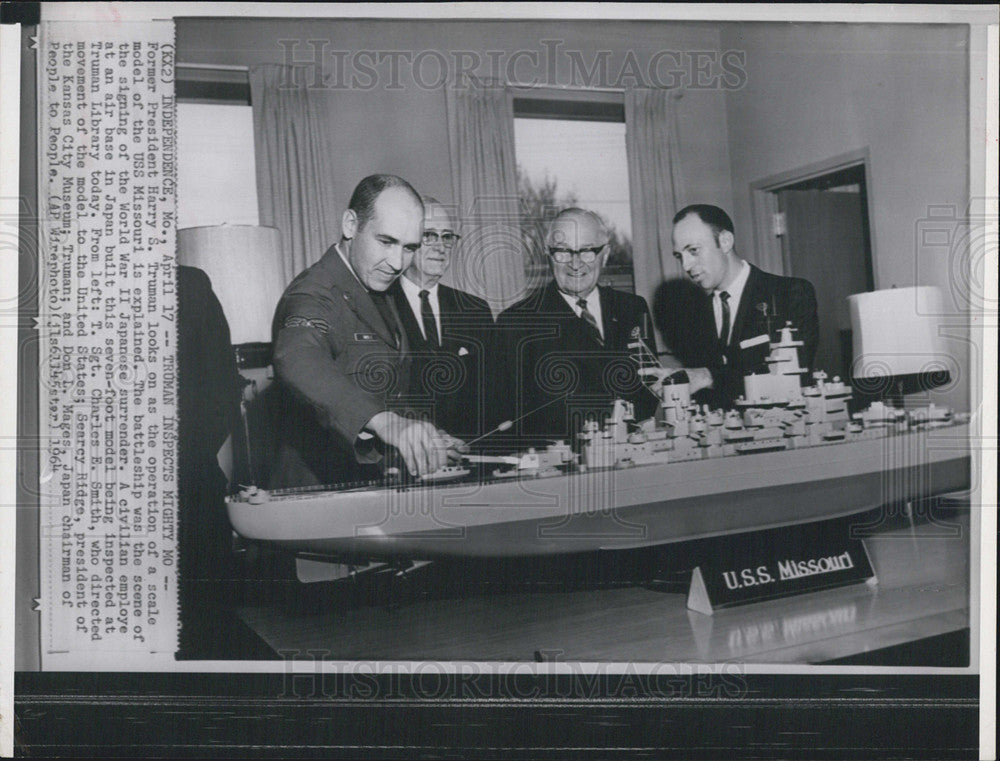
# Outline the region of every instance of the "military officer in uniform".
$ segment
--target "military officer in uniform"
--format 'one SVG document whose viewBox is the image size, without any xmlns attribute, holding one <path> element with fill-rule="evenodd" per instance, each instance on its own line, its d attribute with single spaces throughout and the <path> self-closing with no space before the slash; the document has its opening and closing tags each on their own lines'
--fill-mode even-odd
<svg viewBox="0 0 1000 761">
<path fill-rule="evenodd" d="M 270 487 L 306 486 L 380 477 L 382 456 L 396 451 L 412 475 L 427 474 L 458 458 L 464 444 L 425 420 L 416 419 L 402 403 L 409 383 L 409 347 L 395 307 L 385 292 L 408 266 L 422 243 L 424 210 L 420 197 L 408 182 L 391 174 L 369 175 L 359 183 L 342 218 L 342 239 L 288 286 L 276 310 L 274 325 L 274 363 L 281 406 L 277 461 L 272 469 Z"/>
</svg>

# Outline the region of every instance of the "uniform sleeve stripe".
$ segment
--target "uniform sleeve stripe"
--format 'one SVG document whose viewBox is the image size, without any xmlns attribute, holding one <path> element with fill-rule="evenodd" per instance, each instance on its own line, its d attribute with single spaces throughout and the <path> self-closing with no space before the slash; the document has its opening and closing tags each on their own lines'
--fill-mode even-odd
<svg viewBox="0 0 1000 761">
<path fill-rule="evenodd" d="M 294 315 L 286 318 L 283 324 L 283 328 L 306 327 L 313 328 L 324 334 L 328 333 L 329 329 L 329 324 L 324 320 L 317 318 L 308 318 Z"/>
</svg>

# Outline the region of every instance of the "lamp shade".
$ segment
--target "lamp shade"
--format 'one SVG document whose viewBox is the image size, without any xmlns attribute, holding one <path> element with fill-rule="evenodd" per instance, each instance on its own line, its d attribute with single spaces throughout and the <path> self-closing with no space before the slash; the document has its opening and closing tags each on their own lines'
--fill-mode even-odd
<svg viewBox="0 0 1000 761">
<path fill-rule="evenodd" d="M 939 331 L 940 317 L 943 313 L 943 298 L 940 288 L 921 286 L 876 291 L 848 296 L 848 301 L 853 334 L 854 374 L 855 378 L 896 377 L 947 373 L 950 366 Z"/>
<path fill-rule="evenodd" d="M 196 267 L 207 273 L 228 321 L 233 345 L 271 341 L 271 320 L 285 285 L 281 261 L 281 247 L 279 231 L 275 228 L 244 225 L 224 225 L 187 228 L 178 231 L 178 264 Z"/>
</svg>

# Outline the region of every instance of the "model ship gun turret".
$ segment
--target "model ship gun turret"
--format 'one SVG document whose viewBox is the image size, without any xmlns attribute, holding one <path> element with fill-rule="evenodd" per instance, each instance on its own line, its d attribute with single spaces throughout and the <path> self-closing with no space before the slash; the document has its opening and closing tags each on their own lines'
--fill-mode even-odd
<svg viewBox="0 0 1000 761">
<path fill-rule="evenodd" d="M 848 411 L 853 389 L 840 378 L 818 370 L 811 373 L 811 385 L 803 385 L 808 371 L 800 365 L 798 350 L 804 343 L 795 339 L 796 329 L 790 322 L 779 330 L 777 341 L 763 335 L 755 343 L 766 344 L 765 373 L 754 373 L 744 376 L 744 391 L 730 410 L 714 409 L 693 402 L 685 372 L 670 376 L 654 391 L 661 401 L 656 417 L 636 422 L 632 403 L 615 399 L 610 416 L 602 424 L 591 419 L 579 435 L 579 455 L 564 441 L 510 456 L 492 457 L 466 456 L 468 463 L 507 465 L 492 472 L 495 478 L 558 476 L 568 471 L 595 468 L 625 468 L 811 447 L 883 437 L 915 427 L 938 427 L 958 421 L 949 409 L 933 405 L 907 412 L 879 401 L 852 416 Z M 659 362 L 641 339 L 629 345 L 635 362 L 641 367 L 659 366 Z M 426 476 L 425 482 L 447 480 L 469 473 L 462 467 Z"/>
<path fill-rule="evenodd" d="M 831 381 L 823 370 L 812 372 L 812 385 L 802 385 L 807 371 L 799 365 L 798 349 L 803 343 L 795 339 L 796 328 L 787 322 L 774 342 L 762 336 L 761 343 L 770 343 L 765 362 L 769 372 L 744 376 L 744 391 L 731 410 L 710 409 L 693 403 L 685 373 L 669 376 L 657 390 L 661 403 L 657 417 L 636 424 L 631 404 L 616 400 L 610 420 L 602 427 L 590 422 L 581 435 L 581 464 L 586 467 L 624 467 L 654 463 L 665 463 L 808 447 L 885 436 L 917 426 L 940 427 L 956 420 L 951 410 L 933 405 L 907 412 L 876 401 L 864 411 L 850 415 L 848 406 L 853 389 L 836 376 Z M 637 364 L 647 368 L 655 359 L 640 340 L 631 345 Z"/>
</svg>

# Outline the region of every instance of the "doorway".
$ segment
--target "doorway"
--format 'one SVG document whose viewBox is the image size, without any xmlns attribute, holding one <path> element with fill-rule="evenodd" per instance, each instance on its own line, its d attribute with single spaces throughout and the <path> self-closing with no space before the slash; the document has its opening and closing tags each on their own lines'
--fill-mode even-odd
<svg viewBox="0 0 1000 761">
<path fill-rule="evenodd" d="M 849 381 L 853 356 L 852 335 L 847 295 L 874 290 L 873 252 L 869 216 L 869 190 L 867 156 L 865 152 L 787 173 L 754 184 L 755 208 L 765 210 L 764 217 L 756 219 L 759 245 L 762 237 L 771 255 L 771 261 L 781 261 L 783 274 L 803 278 L 812 283 L 816 291 L 820 329 L 819 341 L 814 367 Z M 759 235 L 763 226 L 767 235 Z"/>
</svg>

